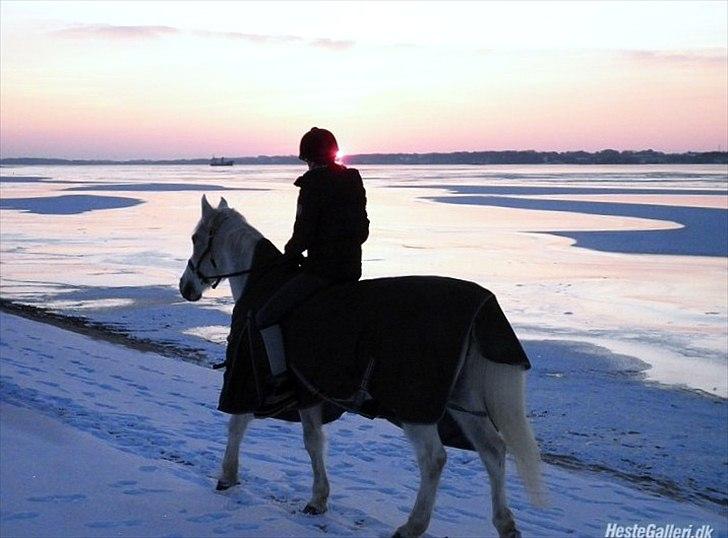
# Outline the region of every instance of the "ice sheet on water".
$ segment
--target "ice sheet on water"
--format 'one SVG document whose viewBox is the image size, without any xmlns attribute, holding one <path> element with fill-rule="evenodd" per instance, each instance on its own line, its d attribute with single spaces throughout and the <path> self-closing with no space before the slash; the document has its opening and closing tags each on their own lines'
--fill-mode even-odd
<svg viewBox="0 0 728 538">
<path fill-rule="evenodd" d="M 217 191 L 226 191 L 267 190 L 267 189 L 244 187 L 228 187 L 219 185 L 209 184 L 179 183 L 127 183 L 123 184 L 103 184 L 87 185 L 76 187 L 66 188 L 65 191 L 122 191 L 126 192 L 143 191 L 149 192 L 186 191 L 198 191 L 202 192 Z"/>
<path fill-rule="evenodd" d="M 543 211 L 553 211 L 650 219 L 664 221 L 668 230 L 584 231 L 569 231 L 551 230 L 545 233 L 576 239 L 575 246 L 599 251 L 638 254 L 728 257 L 728 210 L 715 208 L 664 206 L 652 204 L 596 202 L 591 201 L 518 198 L 503 196 L 459 195 L 430 197 L 430 199 L 441 203 L 479 205 Z M 717 191 L 691 191 L 700 194 L 713 193 Z M 549 195 L 559 190 L 544 189 Z M 529 188 L 522 190 L 524 194 L 535 191 Z M 682 226 L 674 230 L 673 221 Z M 471 189 L 453 189 L 457 192 L 467 191 Z M 583 193 L 584 189 L 574 189 L 579 193 Z M 507 192 L 509 188 L 500 191 Z"/>
<path fill-rule="evenodd" d="M 32 198 L 0 198 L 0 209 L 6 209 L 18 210 L 30 213 L 46 215 L 69 215 L 101 210 L 128 208 L 143 203 L 143 200 L 125 197 L 98 196 L 88 195 L 66 195 L 62 196 L 52 196 Z"/>
</svg>

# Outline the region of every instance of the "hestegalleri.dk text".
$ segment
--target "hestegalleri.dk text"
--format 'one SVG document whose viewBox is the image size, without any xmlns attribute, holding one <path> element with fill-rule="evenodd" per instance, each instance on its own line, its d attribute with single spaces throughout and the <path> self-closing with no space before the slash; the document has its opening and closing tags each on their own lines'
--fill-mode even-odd
<svg viewBox="0 0 728 538">
<path fill-rule="evenodd" d="M 684 527 L 671 524 L 660 525 L 652 524 L 646 524 L 620 525 L 616 523 L 608 523 L 606 529 L 604 536 L 606 538 L 712 538 L 714 529 L 709 525 L 703 525 L 698 527 L 691 525 Z"/>
</svg>

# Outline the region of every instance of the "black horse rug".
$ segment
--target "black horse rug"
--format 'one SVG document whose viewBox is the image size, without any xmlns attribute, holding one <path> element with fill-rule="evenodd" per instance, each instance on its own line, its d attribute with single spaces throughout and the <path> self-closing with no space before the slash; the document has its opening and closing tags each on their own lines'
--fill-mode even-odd
<svg viewBox="0 0 728 538">
<path fill-rule="evenodd" d="M 528 359 L 493 293 L 473 283 L 444 277 L 415 276 L 369 280 L 334 286 L 319 293 L 285 318 L 282 323 L 288 367 L 295 380 L 298 408 L 322 399 L 366 416 L 387 418 L 395 422 L 436 423 L 443 419 L 447 402 L 464 359 L 464 351 L 472 334 L 481 353 L 490 360 L 530 368 Z M 253 321 L 255 309 L 264 303 L 286 277 L 285 270 L 258 280 L 235 307 L 225 364 L 227 368 L 218 409 L 228 413 L 258 413 L 265 396 L 265 385 L 270 373 L 264 347 Z M 338 416 L 325 416 L 325 422 Z M 290 405 L 281 410 L 290 412 Z"/>
<path fill-rule="evenodd" d="M 330 288 L 317 295 L 284 321 L 284 336 L 290 369 L 309 391 L 346 408 L 370 416 L 380 416 L 410 423 L 436 423 L 441 419 L 463 362 L 471 331 L 483 355 L 493 361 L 530 367 L 527 357 L 492 293 L 473 283 L 444 277 L 419 276 L 370 280 Z"/>
</svg>

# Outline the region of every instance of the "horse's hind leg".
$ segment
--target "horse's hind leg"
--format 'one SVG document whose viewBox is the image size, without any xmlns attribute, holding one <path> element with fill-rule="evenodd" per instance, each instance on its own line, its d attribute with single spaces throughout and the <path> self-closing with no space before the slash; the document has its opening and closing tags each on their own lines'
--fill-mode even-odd
<svg viewBox="0 0 728 538">
<path fill-rule="evenodd" d="M 217 490 L 225 490 L 239 483 L 238 481 L 239 449 L 243 436 L 248 425 L 253 418 L 253 414 L 244 414 L 242 415 L 232 415 L 229 421 L 228 430 L 228 440 L 222 466 L 222 473 L 217 485 Z"/>
<path fill-rule="evenodd" d="M 303 429 L 304 444 L 311 460 L 313 471 L 313 485 L 312 498 L 304 509 L 304 513 L 311 514 L 323 514 L 327 509 L 327 501 L 330 489 L 324 462 L 325 438 L 322 428 L 322 408 L 320 404 L 306 409 L 299 410 Z"/>
<path fill-rule="evenodd" d="M 515 538 L 520 536 L 520 532 L 516 528 L 513 516 L 507 505 L 505 486 L 505 463 L 506 445 L 489 418 L 453 410 L 451 413 L 467 437 L 476 449 L 488 473 L 491 486 L 492 512 L 492 521 L 498 531 L 500 538 Z"/>
<path fill-rule="evenodd" d="M 422 535 L 429 525 L 441 474 L 446 461 L 446 453 L 440 439 L 436 425 L 406 424 L 401 425 L 415 450 L 420 471 L 421 481 L 415 504 L 407 522 L 396 530 L 395 537 L 414 537 Z"/>
</svg>

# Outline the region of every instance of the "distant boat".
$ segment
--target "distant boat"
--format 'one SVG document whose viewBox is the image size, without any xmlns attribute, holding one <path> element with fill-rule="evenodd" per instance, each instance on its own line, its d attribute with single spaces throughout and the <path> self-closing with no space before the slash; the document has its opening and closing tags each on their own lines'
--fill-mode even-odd
<svg viewBox="0 0 728 538">
<path fill-rule="evenodd" d="M 223 157 L 218 158 L 214 157 L 213 157 L 210 162 L 210 166 L 231 166 L 235 163 L 234 162 L 233 160 L 227 160 Z"/>
</svg>

